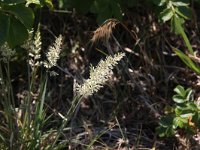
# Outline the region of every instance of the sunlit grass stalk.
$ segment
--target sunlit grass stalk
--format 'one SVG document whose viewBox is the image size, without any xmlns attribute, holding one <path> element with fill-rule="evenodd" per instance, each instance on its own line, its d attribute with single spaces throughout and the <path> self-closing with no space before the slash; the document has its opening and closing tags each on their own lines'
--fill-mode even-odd
<svg viewBox="0 0 200 150">
<path fill-rule="evenodd" d="M 44 111 L 43 109 L 46 91 L 47 81 L 47 73 L 44 74 L 46 75 L 41 75 L 39 84 L 34 84 L 38 81 L 36 81 L 39 68 L 41 65 L 40 59 L 41 43 L 41 39 L 39 29 L 38 29 L 35 36 L 34 35 L 34 39 L 32 39 L 32 34 L 30 38 L 24 46 L 28 51 L 28 58 L 27 62 L 28 72 L 28 94 L 26 98 L 24 99 L 25 103 L 25 107 L 23 107 L 22 111 L 24 114 L 21 130 L 22 141 L 26 141 L 26 144 L 20 146 L 22 146 L 21 148 L 29 149 L 33 149 L 41 147 L 40 146 L 41 138 L 42 134 L 41 129 L 41 125 L 43 124 L 43 120 L 44 120 L 42 115 Z M 32 94 L 36 93 L 34 92 L 39 92 L 39 95 L 33 105 L 33 98 Z M 32 110 L 33 107 L 36 111 L 32 112 L 31 108 Z M 39 91 L 36 89 L 39 88 Z"/>
<path fill-rule="evenodd" d="M 91 66 L 90 71 L 90 75 L 89 79 L 85 80 L 85 82 L 81 85 L 76 85 L 77 87 L 76 95 L 73 100 L 71 106 L 63 119 L 63 121 L 59 129 L 56 137 L 51 147 L 53 149 L 60 136 L 64 128 L 68 123 L 72 117 L 74 113 L 77 109 L 83 97 L 90 96 L 94 94 L 94 92 L 100 91 L 98 90 L 105 85 L 105 83 L 109 78 L 112 73 L 112 70 L 125 55 L 124 53 L 117 53 L 119 54 L 115 54 L 112 58 L 112 56 L 108 56 L 104 61 L 102 59 L 96 67 Z"/>
<path fill-rule="evenodd" d="M 68 124 L 77 108 L 79 105 L 82 99 L 82 96 L 75 96 L 70 107 L 65 116 L 63 119 L 63 120 L 60 127 L 59 128 L 57 134 L 53 143 L 50 148 L 50 149 L 54 148 L 56 143 L 60 137 L 60 136 L 63 131 L 63 130 L 67 124 Z"/>
<path fill-rule="evenodd" d="M 26 105 L 29 106 L 31 105 L 32 95 L 31 97 L 31 92 L 35 91 L 34 90 L 34 85 L 36 78 L 37 73 L 38 71 L 38 67 L 35 67 L 34 70 L 31 71 L 31 68 L 28 64 L 27 68 L 28 66 L 28 92 L 27 101 Z M 30 124 L 30 107 L 26 107 L 27 111 L 26 109 L 25 119 L 25 123 L 28 122 L 26 123 Z"/>
<path fill-rule="evenodd" d="M 34 139 L 33 140 L 31 143 L 30 148 L 38 147 L 39 148 L 40 146 L 42 133 L 41 128 L 42 122 L 44 119 L 42 115 L 43 115 L 43 110 L 45 97 L 47 84 L 48 78 L 47 80 L 47 75 L 45 75 L 45 77 L 41 79 L 40 86 L 40 90 L 41 88 L 38 98 L 38 102 L 36 104 L 36 110 L 35 119 L 33 121 L 33 130 L 34 128 L 33 135 Z"/>
<path fill-rule="evenodd" d="M 40 65 L 37 65 L 38 61 L 39 57 L 40 59 L 41 43 L 41 37 L 40 33 L 39 28 L 38 28 L 33 38 L 33 31 L 30 31 L 29 39 L 27 41 L 23 46 L 26 50 L 27 48 L 28 60 L 27 58 L 28 78 L 28 92 L 27 101 L 26 105 L 27 105 L 25 112 L 24 123 L 23 128 L 30 125 L 30 114 L 31 114 L 30 110 L 31 100 L 32 98 L 31 93 L 34 89 L 33 88 L 33 84 L 35 83 L 36 75 L 38 70 L 38 66 Z"/>
</svg>

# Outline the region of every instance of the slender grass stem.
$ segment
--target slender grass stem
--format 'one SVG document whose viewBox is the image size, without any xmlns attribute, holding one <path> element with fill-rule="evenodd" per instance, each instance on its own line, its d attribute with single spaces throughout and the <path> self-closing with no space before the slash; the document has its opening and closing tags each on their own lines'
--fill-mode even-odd
<svg viewBox="0 0 200 150">
<path fill-rule="evenodd" d="M 53 149 L 61 134 L 64 128 L 69 122 L 72 117 L 72 116 L 76 110 L 80 103 L 82 98 L 81 96 L 77 96 L 73 99 L 72 104 L 66 115 L 66 117 L 64 118 L 62 123 L 59 129 L 58 128 L 58 132 L 53 143 L 50 148 L 51 149 Z"/>
</svg>

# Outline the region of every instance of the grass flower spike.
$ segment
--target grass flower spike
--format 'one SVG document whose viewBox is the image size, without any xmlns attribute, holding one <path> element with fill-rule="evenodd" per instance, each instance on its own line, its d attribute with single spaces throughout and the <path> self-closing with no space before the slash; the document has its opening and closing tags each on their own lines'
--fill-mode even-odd
<svg viewBox="0 0 200 150">
<path fill-rule="evenodd" d="M 15 54 L 16 53 L 15 50 L 10 49 L 7 44 L 6 42 L 5 44 L 0 47 L 0 53 L 1 57 L 0 60 L 4 61 L 2 62 L 8 63 L 10 61 L 11 57 L 13 57 Z"/>
<path fill-rule="evenodd" d="M 95 92 L 97 92 L 105 83 L 108 79 L 112 73 L 112 69 L 118 64 L 118 60 L 119 61 L 126 55 L 123 53 L 117 53 L 119 54 L 115 54 L 114 57 L 110 56 L 107 57 L 105 61 L 101 60 L 97 66 L 96 68 L 92 66 L 91 65 L 90 71 L 90 75 L 89 79 L 88 79 L 81 85 L 78 84 L 76 89 L 78 94 L 85 97 L 90 96 Z"/>
<path fill-rule="evenodd" d="M 28 50 L 29 58 L 28 62 L 32 69 L 32 71 L 35 67 L 40 66 L 41 62 L 40 61 L 41 56 L 40 52 L 41 54 L 42 45 L 41 38 L 41 34 L 39 28 L 38 28 L 33 38 L 33 31 L 30 31 L 29 34 L 29 38 L 23 46 L 22 44 L 22 47 Z"/>
<path fill-rule="evenodd" d="M 44 62 L 44 66 L 49 69 L 52 68 L 52 67 L 57 65 L 57 60 L 58 60 L 60 56 L 59 57 L 61 50 L 62 41 L 62 37 L 61 35 L 57 38 L 56 38 L 55 42 L 51 47 L 50 45 L 49 52 L 46 54 L 47 58 L 47 62 Z"/>
</svg>

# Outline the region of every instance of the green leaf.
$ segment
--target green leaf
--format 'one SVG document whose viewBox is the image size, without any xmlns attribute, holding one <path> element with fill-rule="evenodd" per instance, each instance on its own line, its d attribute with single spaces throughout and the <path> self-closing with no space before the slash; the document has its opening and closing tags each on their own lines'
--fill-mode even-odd
<svg viewBox="0 0 200 150">
<path fill-rule="evenodd" d="M 178 95 L 174 95 L 173 97 L 173 101 L 179 104 L 185 103 L 186 101 L 182 96 Z"/>
<path fill-rule="evenodd" d="M 52 10 L 54 7 L 52 1 L 53 0 L 45 0 L 45 3 L 49 8 L 50 9 Z"/>
<path fill-rule="evenodd" d="M 168 127 L 172 125 L 173 124 L 173 120 L 174 116 L 172 115 L 166 115 L 168 116 L 161 117 L 160 122 L 159 121 L 160 126 L 164 127 Z"/>
<path fill-rule="evenodd" d="M 182 0 L 180 1 L 171 1 L 171 3 L 175 6 L 188 6 L 189 4 L 189 0 Z"/>
<path fill-rule="evenodd" d="M 200 67 L 193 62 L 189 57 L 179 50 L 177 48 L 173 47 L 172 48 L 173 50 L 185 64 L 194 71 L 199 74 L 200 74 Z"/>
<path fill-rule="evenodd" d="M 0 46 L 2 46 L 7 39 L 9 31 L 10 23 L 10 17 L 8 15 L 1 13 L 0 14 Z"/>
<path fill-rule="evenodd" d="M 185 91 L 184 87 L 180 85 L 176 86 L 176 88 L 174 89 L 174 93 L 175 92 L 179 95 L 183 97 L 185 97 L 186 92 Z"/>
<path fill-rule="evenodd" d="M 184 124 L 187 124 L 188 120 L 187 118 L 175 117 L 173 121 L 174 126 L 177 128 L 178 127 L 182 128 L 186 125 Z"/>
<path fill-rule="evenodd" d="M 176 11 L 178 15 L 179 15 L 185 19 L 189 19 L 187 20 L 192 19 L 192 12 L 191 8 L 190 8 L 187 6 L 181 6 L 177 7 Z"/>
<path fill-rule="evenodd" d="M 52 0 L 26 0 L 27 2 L 26 1 L 26 6 L 30 6 L 28 5 L 33 4 L 40 6 L 38 7 L 42 7 L 46 5 L 48 8 L 52 10 L 54 8 L 53 5 Z M 59 8 L 61 4 L 62 6 L 60 7 L 63 7 L 64 2 L 62 1 L 64 0 L 60 0 L 58 1 L 59 5 Z"/>
<path fill-rule="evenodd" d="M 200 127 L 200 113 L 196 112 L 192 119 L 193 123 L 194 121 L 195 123 L 199 129 Z"/>
<path fill-rule="evenodd" d="M 24 6 L 26 5 L 22 4 L 19 4 L 17 5 L 5 6 L 4 9 L 15 16 L 17 18 L 27 27 L 25 28 L 31 29 L 34 21 L 34 14 L 32 10 L 29 8 Z"/>
<path fill-rule="evenodd" d="M 166 135 L 166 130 L 168 129 L 161 126 L 160 126 L 156 128 L 156 132 L 159 136 L 160 137 L 165 137 Z"/>
<path fill-rule="evenodd" d="M 1 0 L 0 3 L 7 4 L 14 4 L 23 3 L 27 0 Z"/>
<path fill-rule="evenodd" d="M 181 114 L 180 117 L 183 118 L 187 118 L 194 115 L 195 114 L 191 113 L 181 112 L 185 114 Z"/>
<path fill-rule="evenodd" d="M 183 26 L 182 25 L 184 22 L 184 20 L 176 15 L 174 15 L 171 19 L 171 26 L 172 32 L 174 32 L 176 34 L 182 34 L 180 33 L 184 32 Z"/>
<path fill-rule="evenodd" d="M 192 101 L 193 99 L 193 92 L 191 88 L 188 88 L 186 91 L 186 98 L 189 102 L 189 100 Z"/>
<path fill-rule="evenodd" d="M 189 109 L 193 111 L 198 111 L 198 108 L 196 103 L 194 102 L 189 102 L 191 103 L 187 103 L 188 110 Z"/>
<path fill-rule="evenodd" d="M 13 17 L 12 17 L 10 21 L 10 25 L 8 39 L 7 38 L 8 45 L 12 48 L 13 48 L 18 45 L 22 44 L 28 37 L 28 32 L 25 26 L 18 20 Z"/>
<path fill-rule="evenodd" d="M 176 116 L 180 116 L 183 110 L 182 107 L 177 107 L 176 106 L 175 111 Z"/>
<path fill-rule="evenodd" d="M 174 107 L 167 105 L 166 105 L 164 109 L 164 113 L 167 114 L 173 113 L 174 111 Z"/>
<path fill-rule="evenodd" d="M 166 137 L 164 136 L 168 137 L 173 135 L 175 131 L 174 130 L 172 126 L 166 127 L 167 128 L 160 126 L 156 128 L 156 133 L 158 133 L 159 137 Z"/>
<path fill-rule="evenodd" d="M 169 8 L 166 9 L 162 12 L 161 12 L 159 17 L 161 21 L 162 20 L 164 22 L 165 22 L 171 19 L 173 15 L 173 11 Z"/>
</svg>

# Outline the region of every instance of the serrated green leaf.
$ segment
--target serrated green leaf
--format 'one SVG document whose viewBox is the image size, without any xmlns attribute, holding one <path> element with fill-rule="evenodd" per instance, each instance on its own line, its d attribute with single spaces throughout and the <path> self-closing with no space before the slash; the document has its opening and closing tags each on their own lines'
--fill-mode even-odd
<svg viewBox="0 0 200 150">
<path fill-rule="evenodd" d="M 199 74 L 200 74 L 200 66 L 199 66 L 192 61 L 189 57 L 182 52 L 176 48 L 172 47 L 173 50 L 185 64 L 194 71 Z"/>
<path fill-rule="evenodd" d="M 8 15 L 1 13 L 0 14 L 0 46 L 2 46 L 7 39 L 9 31 L 10 23 L 10 17 Z"/>
<path fill-rule="evenodd" d="M 9 46 L 12 48 L 13 48 L 18 45 L 22 44 L 28 37 L 28 32 L 25 26 L 18 20 L 13 17 L 10 20 L 10 24 L 9 33 L 7 41 Z"/>
<path fill-rule="evenodd" d="M 159 17 L 161 21 L 162 20 L 164 22 L 169 21 L 171 19 L 173 15 L 173 11 L 169 8 L 166 9 L 162 12 L 161 12 Z"/>
<path fill-rule="evenodd" d="M 24 6 L 26 5 L 22 4 L 19 4 L 17 5 L 13 5 L 5 6 L 4 9 L 5 10 L 11 14 L 12 14 L 17 18 L 25 25 L 27 29 L 31 29 L 33 24 L 34 18 L 34 14 L 32 10 L 29 8 Z"/>
</svg>

